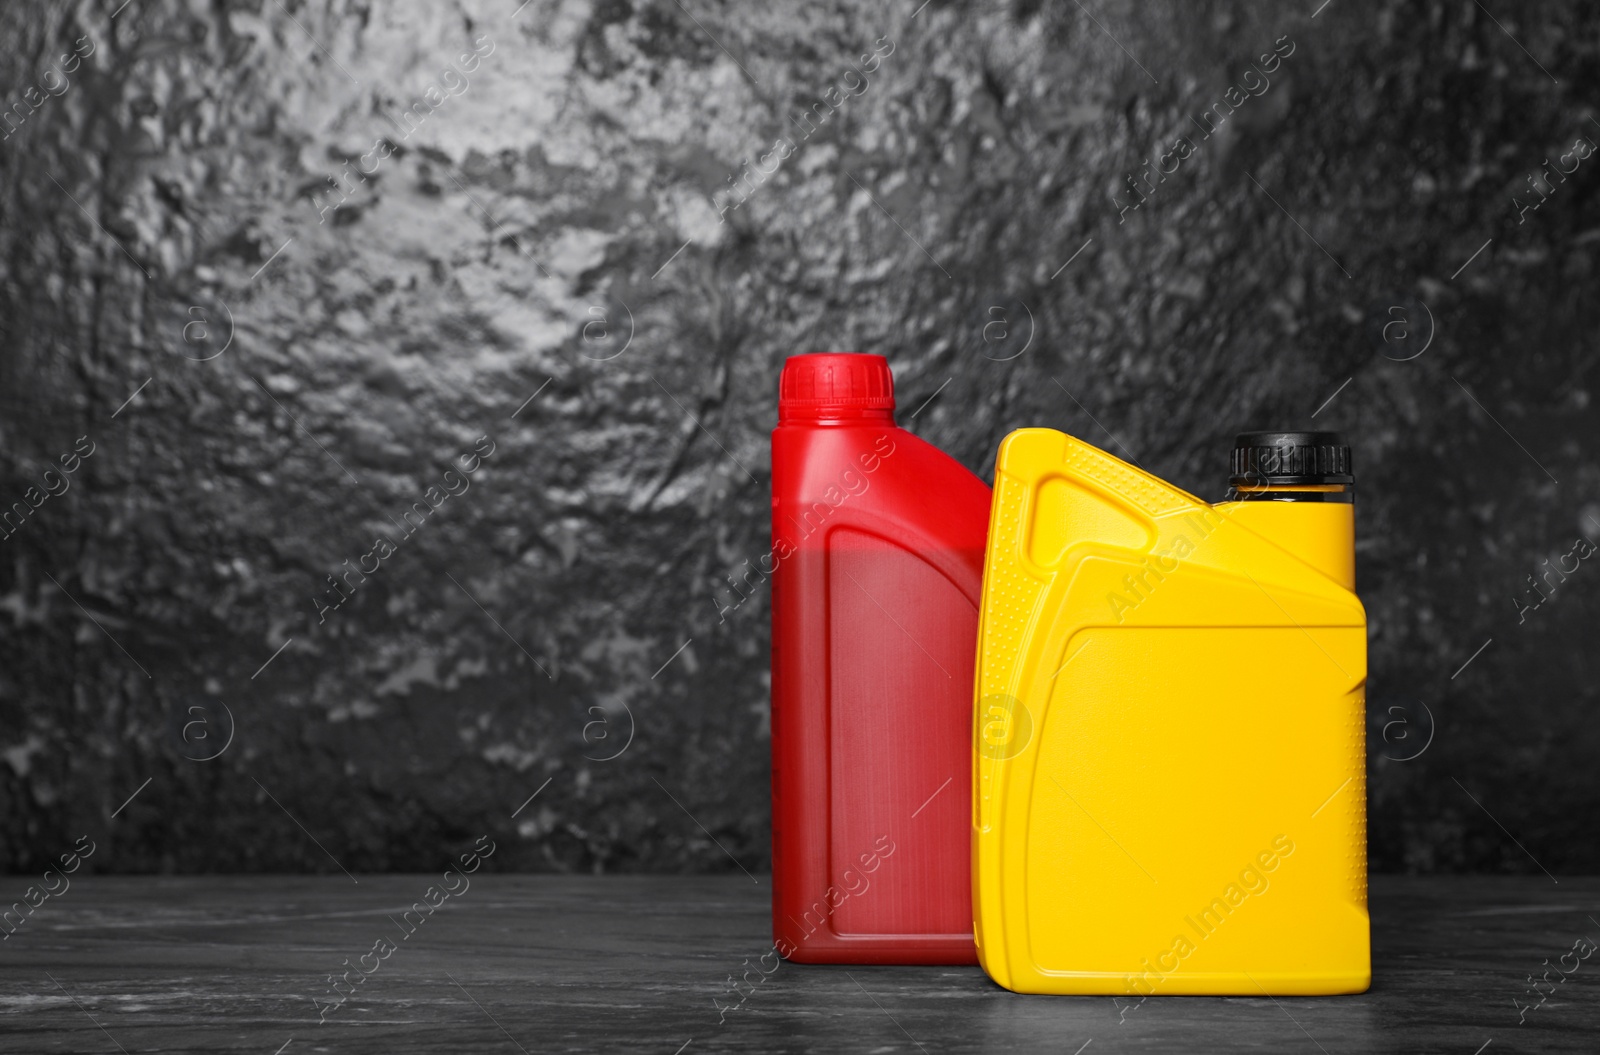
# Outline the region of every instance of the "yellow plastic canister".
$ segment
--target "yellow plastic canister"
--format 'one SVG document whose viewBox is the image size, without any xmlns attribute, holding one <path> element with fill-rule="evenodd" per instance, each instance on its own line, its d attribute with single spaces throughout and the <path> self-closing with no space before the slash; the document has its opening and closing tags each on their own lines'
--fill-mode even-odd
<svg viewBox="0 0 1600 1055">
<path fill-rule="evenodd" d="M 1301 995 L 1363 992 L 1371 984 L 1365 826 L 1365 614 L 1354 588 L 1353 517 L 1346 486 L 1326 483 L 1243 486 L 1230 501 L 1212 506 L 1089 444 L 1050 429 L 1024 429 L 1007 436 L 998 453 L 984 579 L 975 698 L 973 898 L 980 962 L 996 983 L 1026 993 Z"/>
</svg>

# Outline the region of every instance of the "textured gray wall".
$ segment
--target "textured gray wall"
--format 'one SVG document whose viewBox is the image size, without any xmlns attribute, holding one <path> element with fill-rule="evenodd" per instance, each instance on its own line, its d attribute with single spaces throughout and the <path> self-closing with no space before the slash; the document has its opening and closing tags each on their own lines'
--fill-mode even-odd
<svg viewBox="0 0 1600 1055">
<path fill-rule="evenodd" d="M 1316 3 L 816 4 L 294 0 L 54 4 L 9 0 L 0 11 L 0 77 L 11 133 L 0 145 L 0 502 L 43 500 L 0 545 L 0 867 L 35 872 L 88 833 L 100 871 L 431 869 L 492 832 L 496 868 L 723 871 L 767 865 L 767 591 L 730 610 L 725 577 L 766 549 L 767 445 L 781 360 L 805 349 L 879 350 L 894 363 L 903 413 L 920 433 L 986 476 L 995 443 L 1010 428 L 1042 424 L 1072 431 L 1210 498 L 1221 497 L 1230 434 L 1245 427 L 1340 427 L 1357 448 L 1361 592 L 1371 614 L 1371 832 L 1374 869 L 1573 871 L 1599 868 L 1595 636 L 1600 573 L 1589 560 L 1535 610 L 1525 578 L 1600 526 L 1593 259 L 1600 163 L 1561 154 L 1600 130 L 1592 115 L 1600 12 L 1572 3 L 1460 2 Z M 379 568 L 335 610 L 326 578 L 372 553 Z M 1147 161 L 1174 171 L 1138 207 L 1123 180 Z M 1233 86 L 1240 106 L 1210 139 L 1192 120 Z M 403 541 L 394 522 L 430 489 L 438 509 Z M 94 451 L 68 476 L 43 476 L 82 436 Z M 1263 79 L 1245 70 L 1286 36 L 1294 49 Z M 1529 189 L 1544 158 L 1577 171 Z M 834 110 L 809 136 L 801 118 L 821 99 Z"/>
</svg>

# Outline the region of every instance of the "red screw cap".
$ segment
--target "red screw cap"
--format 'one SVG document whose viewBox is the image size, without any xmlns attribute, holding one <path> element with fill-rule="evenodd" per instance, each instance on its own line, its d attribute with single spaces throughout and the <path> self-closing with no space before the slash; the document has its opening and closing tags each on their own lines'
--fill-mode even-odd
<svg viewBox="0 0 1600 1055">
<path fill-rule="evenodd" d="M 793 356 L 785 362 L 780 379 L 779 410 L 780 421 L 820 420 L 863 417 L 890 418 L 895 407 L 892 373 L 884 356 L 873 354 L 826 352 Z"/>
</svg>

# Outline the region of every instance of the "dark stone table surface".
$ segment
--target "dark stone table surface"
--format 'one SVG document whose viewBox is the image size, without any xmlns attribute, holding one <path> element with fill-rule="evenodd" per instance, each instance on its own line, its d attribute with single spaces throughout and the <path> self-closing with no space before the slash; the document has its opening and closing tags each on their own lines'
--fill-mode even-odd
<svg viewBox="0 0 1600 1055">
<path fill-rule="evenodd" d="M 1139 1006 L 1109 998 L 1024 997 L 992 985 L 978 968 L 822 967 L 766 963 L 768 877 L 558 877 L 477 874 L 403 939 L 402 915 L 439 876 L 79 877 L 0 942 L 0 1052 L 229 1052 L 294 1055 L 312 1052 L 854 1052 L 1233 1052 L 1592 1052 L 1600 1048 L 1600 959 L 1559 958 L 1583 939 L 1600 940 L 1600 879 L 1375 877 L 1372 886 L 1375 985 L 1365 996 L 1331 998 L 1154 998 Z M 364 955 L 372 972 L 333 1010 L 328 977 Z M 1530 1012 L 1529 982 L 1548 971 L 1552 993 Z M 737 993 L 729 984 L 749 968 L 752 983 Z M 385 957 L 370 954 L 383 938 L 395 943 Z"/>
</svg>

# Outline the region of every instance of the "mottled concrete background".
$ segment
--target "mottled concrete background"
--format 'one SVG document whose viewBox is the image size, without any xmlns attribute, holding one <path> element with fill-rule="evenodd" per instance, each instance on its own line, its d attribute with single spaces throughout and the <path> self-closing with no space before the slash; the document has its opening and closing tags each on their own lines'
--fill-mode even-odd
<svg viewBox="0 0 1600 1055">
<path fill-rule="evenodd" d="M 781 360 L 805 349 L 887 353 L 912 427 L 985 475 L 998 438 L 1017 426 L 1054 425 L 1128 456 L 1205 497 L 1221 497 L 1231 433 L 1247 427 L 1340 427 L 1356 447 L 1361 592 L 1371 614 L 1371 846 L 1375 870 L 1569 872 L 1600 869 L 1596 634 L 1600 562 L 1571 554 L 1581 531 L 1600 542 L 1594 274 L 1600 163 L 1576 142 L 1600 142 L 1600 8 L 1575 2 L 1005 3 L 806 3 L 271 0 L 8 0 L 0 10 L 0 503 L 24 503 L 0 544 L 0 867 L 34 873 L 88 835 L 98 871 L 436 869 L 489 833 L 498 869 L 756 871 L 768 865 L 768 592 L 731 609 L 726 577 L 766 550 L 769 432 Z M 1571 574 L 1543 601 L 1527 580 L 1563 558 Z M 408 538 L 395 524 L 415 501 L 429 514 Z M 1208 139 L 1198 115 L 1235 109 Z"/>
</svg>

